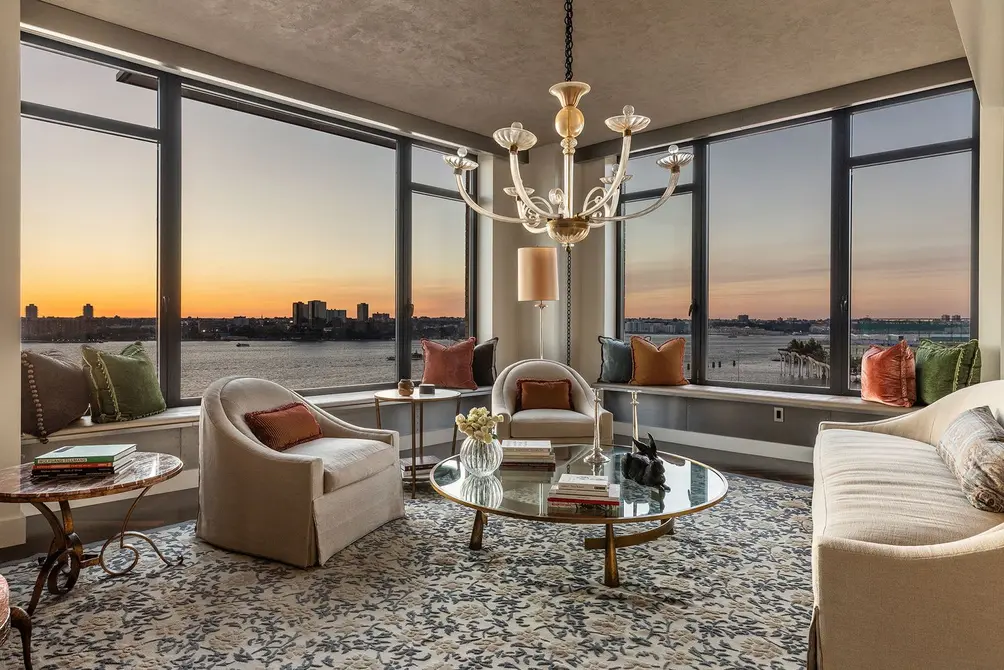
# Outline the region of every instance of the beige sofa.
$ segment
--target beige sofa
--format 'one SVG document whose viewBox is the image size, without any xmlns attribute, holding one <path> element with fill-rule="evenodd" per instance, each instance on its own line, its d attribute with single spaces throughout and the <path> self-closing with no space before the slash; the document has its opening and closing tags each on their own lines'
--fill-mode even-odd
<svg viewBox="0 0 1004 670">
<path fill-rule="evenodd" d="M 958 391 L 928 407 L 890 419 L 858 424 L 827 422 L 820 425 L 814 455 L 812 571 L 815 605 L 810 637 L 809 668 L 827 670 L 894 670 L 1004 668 L 1004 638 L 1000 624 L 1004 619 L 1004 515 L 981 511 L 968 504 L 957 480 L 933 448 L 950 422 L 963 410 L 987 404 L 1001 421 L 1004 410 L 1004 381 L 994 381 Z"/>
<path fill-rule="evenodd" d="M 583 377 L 569 366 L 550 360 L 532 359 L 513 363 L 499 374 L 493 387 L 492 398 L 492 413 L 503 416 L 503 421 L 497 428 L 500 439 L 548 439 L 554 444 L 589 443 L 593 442 L 595 413 L 593 391 Z M 552 380 L 567 379 L 571 381 L 573 410 L 539 409 L 516 411 L 517 383 L 518 379 L 531 379 Z M 599 419 L 601 444 L 608 445 L 613 443 L 613 420 L 610 412 L 600 407 Z"/>
<path fill-rule="evenodd" d="M 305 401 L 301 396 L 273 382 L 247 377 L 228 377 L 212 383 L 203 396 L 200 423 L 200 467 L 198 537 L 217 546 L 302 567 L 325 563 L 332 555 L 383 524 L 405 515 L 396 431 L 359 428 L 330 415 Z M 278 452 L 268 448 L 255 438 L 244 419 L 245 413 L 277 407 L 292 402 L 305 402 L 320 424 L 324 437 Z"/>
</svg>

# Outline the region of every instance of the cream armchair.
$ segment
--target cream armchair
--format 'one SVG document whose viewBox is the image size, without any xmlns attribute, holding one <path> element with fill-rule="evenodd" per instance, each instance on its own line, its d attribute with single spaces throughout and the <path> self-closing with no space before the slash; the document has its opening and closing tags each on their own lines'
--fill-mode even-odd
<svg viewBox="0 0 1004 670">
<path fill-rule="evenodd" d="M 493 387 L 492 398 L 492 413 L 503 416 L 503 422 L 497 427 L 500 439 L 548 439 L 554 444 L 591 443 L 594 435 L 594 393 L 586 381 L 574 369 L 554 361 L 534 359 L 517 362 L 504 369 L 499 375 Z M 533 379 L 550 380 L 569 379 L 572 384 L 573 410 L 537 409 L 517 411 L 516 406 L 517 383 L 518 379 Z M 613 443 L 613 424 L 611 412 L 600 408 L 600 438 L 605 446 Z"/>
<path fill-rule="evenodd" d="M 273 382 L 245 377 L 228 377 L 212 383 L 203 396 L 200 423 L 200 469 L 197 537 L 222 548 L 267 558 L 302 567 L 321 564 L 344 547 L 387 522 L 404 515 L 397 432 L 359 428 L 330 415 L 310 404 L 297 394 Z M 292 402 L 305 402 L 321 426 L 324 437 L 278 452 L 263 445 L 253 434 L 244 420 L 245 413 L 277 407 Z"/>
<path fill-rule="evenodd" d="M 817 437 L 814 453 L 812 572 L 815 606 L 810 638 L 809 669 L 830 670 L 877 668 L 888 670 L 1001 667 L 1004 650 L 999 624 L 1004 618 L 1004 515 L 975 509 L 966 501 L 958 481 L 934 449 L 950 422 L 968 408 L 989 405 L 1000 422 L 1004 408 L 1004 381 L 993 381 L 960 390 L 927 407 L 890 419 L 864 423 L 823 422 Z"/>
</svg>

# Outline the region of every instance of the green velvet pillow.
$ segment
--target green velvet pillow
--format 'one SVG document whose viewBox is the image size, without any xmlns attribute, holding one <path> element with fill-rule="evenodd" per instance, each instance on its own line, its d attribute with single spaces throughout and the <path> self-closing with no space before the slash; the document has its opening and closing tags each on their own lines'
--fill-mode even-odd
<svg viewBox="0 0 1004 670">
<path fill-rule="evenodd" d="M 930 404 L 955 391 L 980 382 L 981 362 L 978 340 L 974 340 L 958 345 L 947 345 L 927 340 L 921 340 L 916 351 L 916 375 L 918 398 L 923 404 Z"/>
<path fill-rule="evenodd" d="M 86 345 L 82 346 L 84 366 L 91 394 L 91 416 L 94 423 L 104 423 L 126 421 L 160 413 L 167 407 L 160 389 L 155 366 L 139 341 L 128 346 L 119 354 L 103 352 Z"/>
</svg>

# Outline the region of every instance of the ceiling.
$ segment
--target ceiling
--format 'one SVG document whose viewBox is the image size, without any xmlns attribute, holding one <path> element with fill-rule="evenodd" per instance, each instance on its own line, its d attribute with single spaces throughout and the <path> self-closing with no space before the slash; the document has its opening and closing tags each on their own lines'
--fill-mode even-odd
<svg viewBox="0 0 1004 670">
<path fill-rule="evenodd" d="M 546 90 L 563 78 L 563 0 L 112 0 L 44 0 L 49 3 L 389 107 L 485 135 L 518 119 L 545 144 L 555 139 L 552 124 L 557 102 Z M 614 137 L 601 121 L 629 104 L 653 119 L 652 128 L 677 124 L 920 66 L 965 56 L 949 0 L 633 0 L 629 2 L 579 0 L 575 7 L 575 77 L 593 86 L 581 104 L 587 122 L 580 146 Z"/>
</svg>

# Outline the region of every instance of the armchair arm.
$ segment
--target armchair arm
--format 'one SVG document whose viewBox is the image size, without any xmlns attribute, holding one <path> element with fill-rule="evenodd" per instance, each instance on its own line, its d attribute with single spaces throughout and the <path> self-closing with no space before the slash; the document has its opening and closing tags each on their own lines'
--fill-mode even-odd
<svg viewBox="0 0 1004 670">
<path fill-rule="evenodd" d="M 359 427 L 345 421 L 328 413 L 314 405 L 308 403 L 320 425 L 323 433 L 327 437 L 361 439 L 365 439 L 383 442 L 390 444 L 399 449 L 399 432 L 391 430 Z"/>
<path fill-rule="evenodd" d="M 976 536 L 945 544 L 922 546 L 890 546 L 826 536 L 817 537 L 814 550 L 814 585 L 818 615 L 820 655 L 824 667 L 867 667 L 871 668 L 956 667 L 963 658 L 967 667 L 997 667 L 1004 650 L 1004 644 L 999 635 L 999 622 L 1004 615 L 1004 585 L 992 577 L 997 574 L 1004 556 L 1004 532 L 1000 526 Z"/>
</svg>

